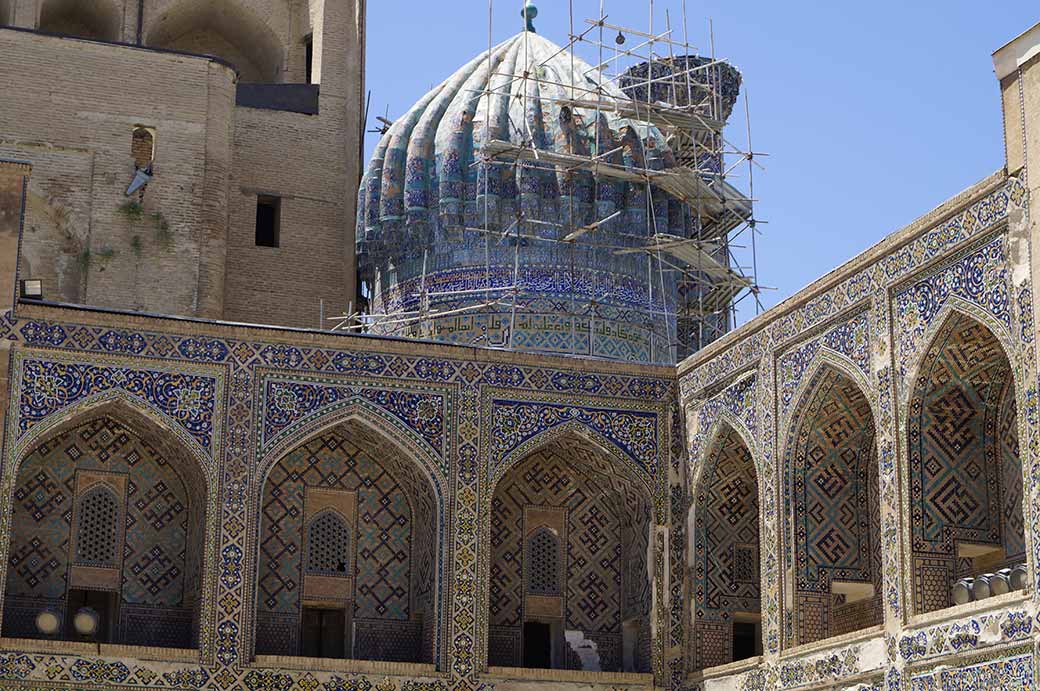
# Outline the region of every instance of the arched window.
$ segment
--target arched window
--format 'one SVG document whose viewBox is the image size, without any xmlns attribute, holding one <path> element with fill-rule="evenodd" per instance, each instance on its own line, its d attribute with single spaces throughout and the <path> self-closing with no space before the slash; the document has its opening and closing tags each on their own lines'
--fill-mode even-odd
<svg viewBox="0 0 1040 691">
<path fill-rule="evenodd" d="M 418 464 L 383 434 L 353 418 L 302 443 L 273 464 L 264 481 L 261 515 L 255 645 L 256 654 L 418 663 L 438 661 L 438 502 L 433 485 L 419 469 Z M 284 587 L 290 580 L 298 587 Z"/>
<path fill-rule="evenodd" d="M 851 378 L 829 366 L 824 366 L 808 381 L 809 386 L 794 406 L 784 453 L 784 492 L 786 512 L 786 559 L 785 615 L 792 624 L 786 628 L 786 646 L 802 645 L 882 624 L 880 544 L 880 510 L 877 479 L 877 458 L 872 410 L 865 394 Z"/>
<path fill-rule="evenodd" d="M 131 148 L 131 153 L 137 168 L 142 169 L 146 168 L 154 158 L 155 135 L 152 129 L 142 126 L 135 126 L 132 133 Z"/>
<path fill-rule="evenodd" d="M 491 498 L 488 611 L 488 665 L 507 667 L 608 672 L 647 671 L 651 662 L 649 627 L 652 593 L 646 561 L 650 536 L 652 502 L 643 482 L 616 457 L 583 435 L 569 433 L 541 443 L 516 462 L 498 481 Z"/>
<path fill-rule="evenodd" d="M 311 521 L 308 530 L 308 551 L 306 571 L 310 574 L 321 575 L 346 575 L 349 562 L 350 533 L 346 522 L 336 511 L 323 511 Z"/>
<path fill-rule="evenodd" d="M 89 606 L 101 617 L 92 641 L 174 648 L 198 647 L 197 629 L 204 616 L 205 543 L 206 535 L 206 479 L 197 463 L 158 427 L 131 408 L 120 403 L 110 406 L 120 417 L 105 415 L 70 423 L 41 442 L 21 460 L 10 508 L 10 566 L 5 581 L 2 631 L 3 637 L 83 640 L 74 623 L 75 613 Z M 57 630 L 37 622 L 40 612 L 54 613 L 60 621 Z"/>
<path fill-rule="evenodd" d="M 692 569 L 694 622 L 691 655 L 693 669 L 704 669 L 733 662 L 761 654 L 761 605 L 758 479 L 753 457 L 740 434 L 727 426 L 719 435 L 708 455 L 695 489 L 693 552 L 690 556 Z"/>
<path fill-rule="evenodd" d="M 1022 582 L 1009 578 L 1009 572 L 1025 568 L 1025 542 L 1021 504 L 1022 474 L 1017 431 L 1014 370 L 997 336 L 981 322 L 965 314 L 952 313 L 940 327 L 928 348 L 912 385 L 907 425 L 913 608 L 918 615 L 1020 587 Z"/>
<path fill-rule="evenodd" d="M 86 492 L 80 500 L 78 516 L 78 527 L 76 543 L 76 563 L 93 566 L 114 567 L 117 561 L 117 523 L 119 515 L 118 503 L 111 489 L 102 484 Z"/>
<path fill-rule="evenodd" d="M 528 584 L 528 593 L 533 595 L 546 596 L 560 596 L 559 575 L 559 542 L 555 534 L 547 528 L 540 528 L 528 539 L 528 557 L 529 561 Z"/>
</svg>

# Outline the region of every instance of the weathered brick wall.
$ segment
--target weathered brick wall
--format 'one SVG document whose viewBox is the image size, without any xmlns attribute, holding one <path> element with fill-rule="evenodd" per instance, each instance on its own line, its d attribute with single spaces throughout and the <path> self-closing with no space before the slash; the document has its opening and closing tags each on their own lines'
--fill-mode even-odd
<svg viewBox="0 0 1040 691">
<path fill-rule="evenodd" d="M 231 115 L 234 99 L 234 72 L 211 60 L 0 29 L 0 79 L 16 97 L 0 99 L 0 155 L 33 163 L 23 249 L 35 277 L 43 279 L 47 298 L 186 315 L 220 316 L 218 309 L 197 310 L 199 304 L 219 306 L 223 286 L 213 278 L 223 273 L 222 257 L 207 240 L 225 235 L 226 205 L 214 190 L 226 189 L 230 159 Z M 144 197 L 144 214 L 135 219 L 122 212 L 126 189 L 133 176 L 132 131 L 136 124 L 155 128 L 155 178 Z M 168 239 L 159 226 L 168 227 Z"/>
<path fill-rule="evenodd" d="M 141 29 L 143 43 L 168 48 L 209 51 L 238 64 L 243 79 L 260 78 L 265 66 L 276 65 L 273 81 L 305 81 L 305 37 L 314 33 L 314 81 L 322 83 L 319 116 L 235 107 L 235 74 L 221 62 L 93 42 L 0 30 L 0 50 L 13 58 L 0 65 L 0 77 L 18 97 L 0 102 L 0 154 L 31 160 L 36 167 L 30 192 L 25 255 L 50 299 L 101 306 L 295 326 L 317 327 L 321 301 L 330 315 L 345 310 L 354 294 L 353 233 L 360 152 L 363 20 L 355 2 L 256 0 L 216 3 L 200 0 L 145 0 Z M 130 137 L 135 124 L 156 128 L 155 179 L 144 194 L 144 216 L 134 219 L 119 211 L 134 170 Z M 281 248 L 257 248 L 254 242 L 256 193 L 282 196 Z M 42 0 L 0 0 L 17 3 L 9 13 L 14 22 L 29 29 L 38 26 Z M 122 9 L 122 41 L 137 41 L 137 3 L 105 0 Z"/>
<path fill-rule="evenodd" d="M 23 191 L 26 177 L 30 171 L 30 166 L 17 163 L 7 163 L 0 159 L 0 333 L 5 331 L 2 321 L 4 312 L 11 307 L 15 292 L 17 250 L 23 203 Z M 0 339 L 0 438 L 6 426 L 6 414 L 9 388 L 9 350 L 12 343 L 10 339 Z"/>
<path fill-rule="evenodd" d="M 18 240 L 22 211 L 24 181 L 30 170 L 28 165 L 0 160 L 0 313 L 11 307 L 15 284 Z"/>
<path fill-rule="evenodd" d="M 319 325 L 320 301 L 324 301 L 326 314 L 337 314 L 346 309 L 354 291 L 353 225 L 358 180 L 361 85 L 360 34 L 354 2 L 318 3 L 312 3 L 315 38 L 315 77 L 321 84 L 319 116 L 242 108 L 236 110 L 234 179 L 230 196 L 231 224 L 229 229 L 225 306 L 225 318 L 237 321 L 272 323 L 313 328 Z M 255 247 L 255 213 L 257 193 L 282 196 L 280 248 Z"/>
</svg>

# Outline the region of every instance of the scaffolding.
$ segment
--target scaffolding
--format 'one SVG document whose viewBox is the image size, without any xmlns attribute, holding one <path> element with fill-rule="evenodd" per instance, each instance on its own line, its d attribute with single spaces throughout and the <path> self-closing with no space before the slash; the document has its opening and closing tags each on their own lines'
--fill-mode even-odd
<svg viewBox="0 0 1040 691">
<path fill-rule="evenodd" d="M 716 56 L 713 28 L 709 22 L 709 53 L 703 56 L 689 41 L 685 0 L 681 0 L 681 36 L 676 36 L 667 10 L 663 30 L 655 29 L 655 0 L 649 0 L 649 27 L 645 30 L 610 23 L 602 0 L 597 17 L 584 20 L 580 32 L 575 24 L 573 0 L 568 0 L 569 38 L 557 53 L 535 65 L 529 59 L 530 30 L 523 34 L 524 69 L 516 74 L 497 73 L 492 62 L 493 0 L 488 1 L 487 83 L 478 98 L 487 99 L 483 137 L 475 142 L 474 165 L 511 167 L 517 179 L 538 170 L 591 176 L 594 181 L 611 180 L 643 187 L 646 199 L 646 228 L 626 227 L 620 237 L 599 232 L 621 212 L 581 225 L 531 218 L 518 203 L 515 220 L 498 229 L 489 221 L 487 175 L 483 175 L 483 224 L 452 229 L 483 237 L 486 279 L 482 286 L 438 291 L 428 285 L 425 250 L 417 309 L 369 313 L 357 310 L 329 319 L 334 330 L 377 332 L 408 330 L 415 335 L 431 335 L 431 324 L 448 316 L 484 312 L 509 313 L 508 339 L 493 344 L 476 336 L 471 344 L 512 349 L 519 300 L 524 296 L 520 270 L 526 249 L 548 243 L 565 246 L 572 253 L 591 247 L 625 257 L 644 258 L 649 292 L 646 324 L 655 361 L 677 361 L 711 342 L 736 325 L 738 305 L 751 298 L 756 314 L 762 309 L 755 238 L 761 223 L 754 215 L 754 175 L 764 154 L 752 151 L 748 95 L 743 91 L 746 141 L 739 147 L 723 133 L 742 80 L 734 68 Z M 621 118 L 640 132 L 655 128 L 664 138 L 675 160 L 668 166 L 611 162 L 619 147 L 606 151 L 598 125 L 589 152 L 538 147 L 527 117 L 510 124 L 510 140 L 491 137 L 490 119 L 493 99 L 524 98 L 523 112 L 527 113 L 528 80 L 552 86 L 557 96 L 537 95 L 568 114 L 582 112 Z M 684 203 L 695 218 L 694 230 L 684 235 L 669 234 L 666 221 L 655 214 L 655 189 Z M 491 248 L 505 240 L 513 247 L 513 275 L 504 285 L 493 285 Z M 596 297 L 570 295 L 567 311 L 556 315 L 570 317 L 571 329 L 579 320 L 600 318 Z M 569 56 L 571 67 L 565 84 L 538 68 L 561 55 Z M 596 57 L 579 84 L 574 67 L 577 50 Z M 654 290 L 664 297 L 668 285 L 678 286 L 675 303 L 655 302 Z M 730 182 L 746 174 L 746 194 Z M 533 14 L 529 1 L 520 13 L 529 20 Z M 574 355 L 589 355 L 577 350 L 579 339 L 571 338 Z M 737 256 L 750 258 L 750 266 L 742 267 Z M 462 299 L 478 300 L 473 304 L 457 306 Z"/>
</svg>

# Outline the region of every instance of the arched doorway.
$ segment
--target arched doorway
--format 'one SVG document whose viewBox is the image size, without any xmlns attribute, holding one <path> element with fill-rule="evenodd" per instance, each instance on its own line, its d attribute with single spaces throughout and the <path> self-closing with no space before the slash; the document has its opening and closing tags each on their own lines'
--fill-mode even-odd
<svg viewBox="0 0 1040 691">
<path fill-rule="evenodd" d="M 235 66 L 243 82 L 257 82 L 272 83 L 280 81 L 284 50 L 281 42 L 265 21 L 252 10 L 236 0 L 211 0 L 202 3 L 189 0 L 180 0 L 158 18 L 147 30 L 145 44 L 151 47 L 176 50 L 218 57 Z"/>
<path fill-rule="evenodd" d="M 195 459 L 164 431 L 141 416 L 121 414 L 118 405 L 105 413 L 96 412 L 60 428 L 24 455 L 14 485 L 10 543 L 4 601 L 3 633 L 5 637 L 81 640 L 132 645 L 183 648 L 197 647 L 204 563 L 207 487 L 205 476 Z M 94 622 L 93 632 L 76 624 Z"/>
<path fill-rule="evenodd" d="M 791 618 L 787 642 L 791 645 L 804 644 L 882 624 L 880 514 L 875 428 L 871 407 L 860 387 L 851 378 L 826 364 L 812 377 L 793 415 L 784 456 L 784 493 L 787 518 L 788 583 L 785 596 L 787 617 Z"/>
<path fill-rule="evenodd" d="M 651 506 L 646 488 L 618 460 L 594 443 L 575 434 L 565 434 L 525 456 L 497 482 L 491 505 L 490 601 L 488 662 L 492 666 L 635 672 L 649 672 L 651 662 L 650 623 L 651 592 L 647 561 Z"/>
<path fill-rule="evenodd" d="M 40 10 L 38 30 L 70 36 L 105 41 L 121 41 L 122 21 L 121 12 L 108 0 L 97 0 L 93 2 L 84 2 L 80 0 L 43 0 Z"/>
<path fill-rule="evenodd" d="M 695 670 L 721 665 L 761 654 L 761 636 L 760 535 L 758 484 L 752 454 L 739 433 L 724 422 L 708 454 L 694 493 L 694 513 L 692 566 L 693 612 L 692 663 Z"/>
<path fill-rule="evenodd" d="M 1025 563 L 1024 523 L 1022 509 L 1022 472 L 1019 454 L 1014 373 L 999 340 L 983 323 L 965 314 L 954 312 L 943 322 L 928 347 L 912 385 L 907 426 L 913 610 L 920 615 L 988 594 L 991 574 L 1003 581 L 1002 571 Z M 985 589 L 975 593 L 974 589 L 978 579 L 986 579 Z M 968 579 L 965 587 L 954 588 L 961 579 Z M 1003 583 L 993 585 L 1007 593 Z"/>
<path fill-rule="evenodd" d="M 440 507 L 431 483 L 398 446 L 366 424 L 353 419 L 318 434 L 287 453 L 270 469 L 262 493 L 256 628 L 256 654 L 435 663 L 438 526 Z"/>
</svg>

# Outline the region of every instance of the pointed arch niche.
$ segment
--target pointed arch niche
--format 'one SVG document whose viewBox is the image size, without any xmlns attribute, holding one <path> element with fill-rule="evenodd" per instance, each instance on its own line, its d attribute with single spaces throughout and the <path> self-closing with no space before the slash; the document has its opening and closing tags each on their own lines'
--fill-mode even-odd
<svg viewBox="0 0 1040 691">
<path fill-rule="evenodd" d="M 495 667 L 521 667 L 613 672 L 649 672 L 651 665 L 651 588 L 647 559 L 652 507 L 647 488 L 617 456 L 577 432 L 568 431 L 548 439 L 512 466 L 495 485 L 491 506 L 491 533 L 488 664 Z"/>
<path fill-rule="evenodd" d="M 44 0 L 40 6 L 38 29 L 42 31 L 81 38 L 112 42 L 121 40 L 122 22 L 122 11 L 110 0 L 96 0 L 92 2 L 84 2 L 80 0 Z"/>
<path fill-rule="evenodd" d="M 268 471 L 261 498 L 261 520 L 256 603 L 255 654 L 421 663 L 434 663 L 437 625 L 436 601 L 439 528 L 441 507 L 431 481 L 402 447 L 361 419 L 353 417 L 313 435 L 283 455 Z"/>
<path fill-rule="evenodd" d="M 705 457 L 705 463 L 694 491 L 692 549 L 693 629 L 691 658 L 694 670 L 705 669 L 761 654 L 760 516 L 758 479 L 751 451 L 741 435 L 729 424 L 721 422 Z"/>
<path fill-rule="evenodd" d="M 94 406 L 42 434 L 22 458 L 14 485 L 3 615 L 3 637 L 77 640 L 171 648 L 197 648 L 205 579 L 205 547 L 213 518 L 208 516 L 206 472 L 194 451 L 187 449 L 175 434 L 120 399 Z M 76 633 L 73 618 L 86 607 L 98 615 L 98 631 L 89 637 Z M 43 612 L 49 612 L 58 630 L 47 634 L 38 626 Z"/>
<path fill-rule="evenodd" d="M 833 365 L 823 363 L 809 379 L 792 416 L 784 453 L 784 504 L 786 508 L 787 584 L 785 591 L 788 645 L 806 644 L 882 624 L 880 512 L 875 426 L 871 406 L 859 383 Z"/>
<path fill-rule="evenodd" d="M 209 0 L 205 2 L 195 2 L 191 0 L 177 0 L 146 31 L 145 42 L 147 46 L 213 56 L 226 61 L 236 68 L 243 82 L 273 83 L 280 81 L 285 47 L 264 19 L 240 0 Z"/>
<path fill-rule="evenodd" d="M 916 615 L 955 605 L 953 590 L 958 580 L 997 572 L 1026 562 L 1022 501 L 1022 470 L 1019 452 L 1015 381 L 1012 366 L 998 337 L 977 318 L 952 310 L 935 333 L 918 367 L 908 405 L 907 442 L 912 604 Z"/>
</svg>

